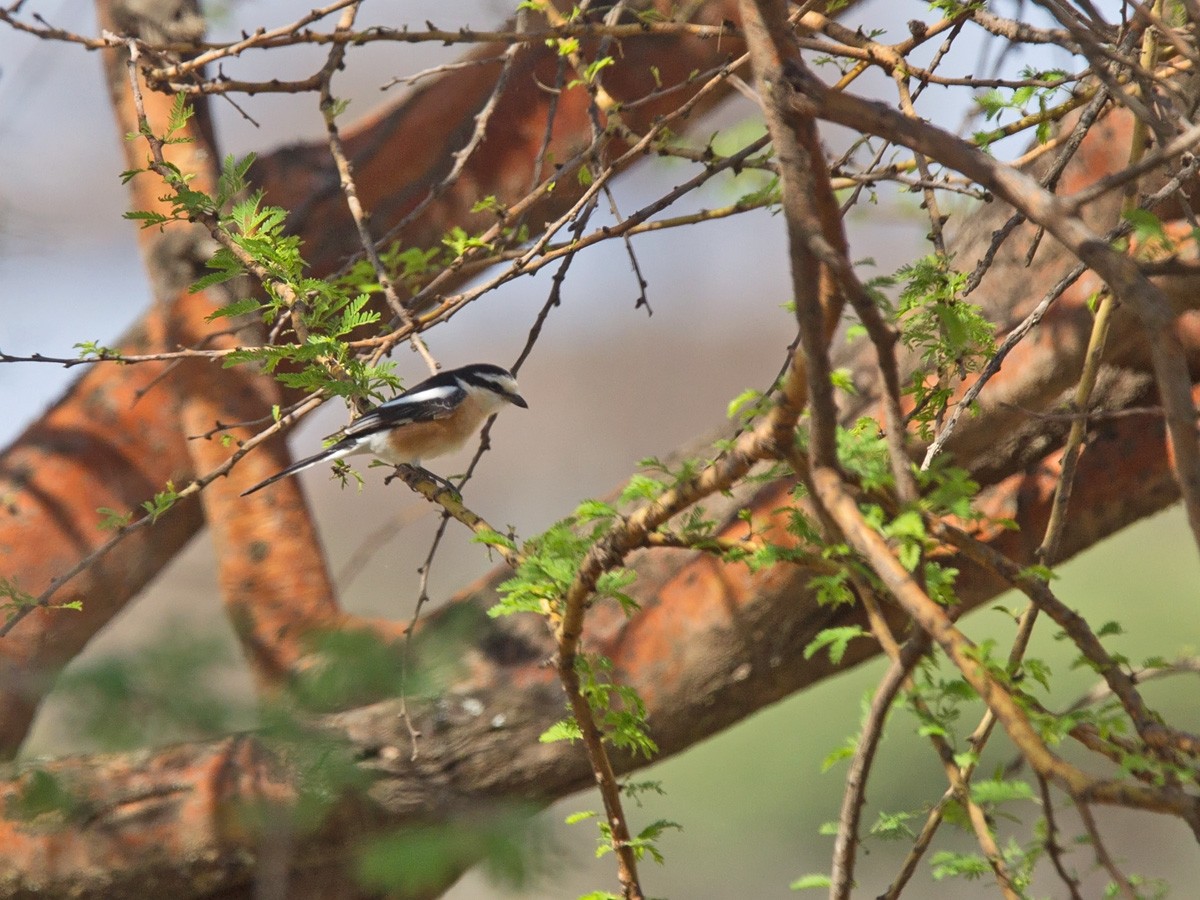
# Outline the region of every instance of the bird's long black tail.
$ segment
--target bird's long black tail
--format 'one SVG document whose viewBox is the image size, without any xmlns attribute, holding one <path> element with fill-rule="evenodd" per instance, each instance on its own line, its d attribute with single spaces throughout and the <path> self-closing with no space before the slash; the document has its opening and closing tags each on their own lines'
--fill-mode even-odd
<svg viewBox="0 0 1200 900">
<path fill-rule="evenodd" d="M 242 492 L 240 496 L 247 496 L 284 478 L 316 465 L 324 461 L 336 459 L 346 455 L 346 451 L 351 448 L 344 447 L 339 443 L 311 456 L 296 462 L 277 473 Z"/>
</svg>

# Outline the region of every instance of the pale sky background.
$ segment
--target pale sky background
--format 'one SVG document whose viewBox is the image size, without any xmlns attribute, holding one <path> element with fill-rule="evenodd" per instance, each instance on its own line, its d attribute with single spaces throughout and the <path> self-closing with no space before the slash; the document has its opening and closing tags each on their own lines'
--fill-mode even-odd
<svg viewBox="0 0 1200 900">
<path fill-rule="evenodd" d="M 727 401 L 747 387 L 765 387 L 776 372 L 795 325 L 780 306 L 788 297 L 782 219 L 760 212 L 704 227 L 705 252 L 696 252 L 694 233 L 639 238 L 636 244 L 655 315 L 633 309 L 637 290 L 622 248 L 615 244 L 585 254 L 573 267 L 564 295 L 521 379 L 531 410 L 506 412 L 493 435 L 495 449 L 468 490 L 468 502 L 523 534 L 535 533 L 587 497 L 605 494 L 630 475 L 640 457 L 663 454 L 721 422 Z M 124 168 L 96 57 L 73 46 L 44 44 L 0 28 L 0 347 L 9 352 L 72 356 L 75 341 L 111 342 L 139 315 L 149 297 L 118 173 Z M 725 896 L 784 897 L 791 877 L 828 868 L 829 839 L 817 836 L 814 823 L 835 818 L 840 774 L 818 775 L 819 759 L 857 728 L 857 698 L 878 676 L 868 667 L 762 713 L 747 724 L 653 770 L 672 794 L 642 815 L 644 822 L 661 815 L 683 822 L 684 832 L 664 839 L 669 865 L 644 872 L 651 894 L 704 898 Z M 370 472 L 366 494 L 337 490 L 321 470 L 305 473 L 334 571 L 341 572 L 369 534 L 396 518 L 415 520 L 350 578 L 342 600 L 354 612 L 404 617 L 436 518 Z M 1112 596 L 1117 610 L 1139 609 L 1138 623 L 1176 608 L 1176 596 L 1196 598 L 1197 557 L 1175 512 L 1121 536 L 1069 569 L 1060 589 L 1072 603 L 1090 602 L 1095 590 Z M 226 634 L 207 540 L 202 535 L 89 652 L 95 655 L 144 646 L 171 627 Z M 512 285 L 428 335 L 432 350 L 447 366 L 482 360 L 510 363 L 550 285 L 544 276 Z M 223 152 L 262 151 L 322 134 L 315 97 L 238 98 L 262 126 L 255 129 L 221 102 L 214 104 Z M 348 119 L 394 98 L 379 85 L 457 54 L 454 48 L 380 44 L 353 50 L 335 89 L 353 100 Z M 883 273 L 915 255 L 925 228 L 910 199 L 882 203 L 850 217 L 853 258 L 874 257 Z M 0 365 L 0 440 L 8 441 L 55 399 L 75 374 L 54 366 Z M 889 808 L 920 805 L 939 793 L 937 764 L 925 746 L 884 762 L 870 799 Z M 526 896 L 551 898 L 612 885 L 612 858 L 593 864 L 591 825 L 558 831 L 566 872 Z M 1147 874 L 1160 874 L 1176 855 L 1188 861 L 1180 885 L 1200 883 L 1195 847 L 1172 825 L 1142 816 L 1122 852 L 1144 845 Z M 491 26 L 503 20 L 510 3 L 457 3 L 366 3 L 365 22 L 399 5 L 408 22 Z M 434 594 L 443 597 L 491 567 L 481 551 L 455 532 L 435 566 Z M 288 23 L 312 4 L 277 1 L 224 3 L 213 34 Z M 658 161 L 622 180 L 617 193 L 626 212 L 683 177 L 687 167 Z M 866 3 L 875 24 L 899 39 L 909 18 L 933 19 L 926 3 Z M 63 0 L 26 4 L 64 28 L 94 34 L 90 4 Z M 298 453 L 308 452 L 346 417 L 332 402 L 293 436 Z M 63 710 L 50 704 L 33 739 L 31 752 L 62 752 Z M 1191 623 L 1172 622 L 1179 646 L 1147 638 L 1145 652 L 1196 649 L 1200 629 Z M 880 850 L 863 861 L 863 885 L 878 886 L 895 867 L 893 855 Z M 921 109 L 949 128 L 960 125 L 966 107 L 939 100 Z M 458 900 L 498 895 L 474 873 L 449 894 Z M 933 887 L 927 896 L 992 896 L 986 883 Z M 700 135 L 753 114 L 741 100 L 695 132 Z M 948 71 L 970 71 L 976 52 L 966 39 L 956 46 Z M 1177 575 L 1173 586 L 1156 585 L 1151 596 L 1140 578 L 1147 571 Z M 274 54 L 257 54 L 239 63 L 260 73 L 278 64 Z M 728 187 L 704 192 L 690 204 L 712 206 L 733 196 Z M 593 802 L 584 796 L 559 803 L 548 822 Z M 422 377 L 419 361 L 402 352 L 401 374 Z M 457 472 L 453 458 L 438 471 Z"/>
</svg>

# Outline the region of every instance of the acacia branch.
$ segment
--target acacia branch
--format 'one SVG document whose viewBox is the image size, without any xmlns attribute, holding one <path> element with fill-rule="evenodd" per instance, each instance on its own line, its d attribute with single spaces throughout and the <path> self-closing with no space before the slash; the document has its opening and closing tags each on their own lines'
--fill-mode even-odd
<svg viewBox="0 0 1200 900">
<path fill-rule="evenodd" d="M 1086 265 L 1102 277 L 1116 296 L 1133 309 L 1146 335 L 1156 379 L 1161 394 L 1189 524 L 1200 553 L 1200 446 L 1196 439 L 1196 410 L 1191 398 L 1187 356 L 1174 326 L 1174 314 L 1165 293 L 1141 273 L 1133 259 L 1112 249 L 1074 214 L 1069 203 L 1046 191 L 1034 179 L 995 160 L 959 138 L 924 121 L 908 118 L 880 104 L 829 89 L 805 69 L 795 65 L 789 74 L 798 96 L 797 102 L 821 118 L 873 133 L 923 153 L 983 184 L 1032 221 L 1045 228 Z M 1200 128 L 1192 136 L 1200 144 Z"/>
<path fill-rule="evenodd" d="M 938 605 L 931 600 L 895 557 L 882 536 L 868 525 L 842 483 L 840 474 L 830 468 L 814 469 L 811 474 L 815 495 L 850 543 L 866 560 L 908 615 L 940 646 L 971 686 L 994 714 L 1022 755 L 1039 774 L 1057 784 L 1074 798 L 1174 814 L 1192 824 L 1200 820 L 1200 799 L 1168 786 L 1160 789 L 1112 779 L 1093 778 L 1053 753 L 1038 735 L 1011 693 L 990 674 L 974 653 L 970 643 Z"/>
</svg>

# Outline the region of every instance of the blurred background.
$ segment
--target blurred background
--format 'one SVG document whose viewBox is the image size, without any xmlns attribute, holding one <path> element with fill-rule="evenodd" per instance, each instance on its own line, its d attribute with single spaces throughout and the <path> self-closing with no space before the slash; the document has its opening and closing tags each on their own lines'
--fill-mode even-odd
<svg viewBox="0 0 1200 900">
<path fill-rule="evenodd" d="M 719 424 L 728 401 L 746 388 L 769 386 L 792 336 L 782 220 L 762 211 L 703 226 L 704 253 L 696 253 L 694 230 L 636 238 L 653 316 L 635 308 L 638 286 L 620 245 L 603 245 L 579 258 L 520 381 L 531 408 L 500 417 L 489 453 L 467 491 L 468 502 L 498 525 L 533 535 L 588 497 L 605 495 L 630 475 L 644 456 L 663 455 Z M 150 301 L 119 174 L 124 167 L 96 56 L 71 45 L 43 43 L 0 27 L 0 348 L 10 353 L 73 356 L 75 341 L 113 342 Z M 645 774 L 661 780 L 667 795 L 630 810 L 635 827 L 665 817 L 684 826 L 662 839 L 666 867 L 645 866 L 644 884 L 652 895 L 682 897 L 783 897 L 793 878 L 828 869 L 832 838 L 819 834 L 820 823 L 836 820 L 844 765 L 822 774 L 821 759 L 857 732 L 861 701 L 883 671 L 875 662 L 780 704 Z M 1176 509 L 1132 528 L 1062 568 L 1058 593 L 1098 622 L 1119 618 L 1127 630 L 1110 645 L 1133 659 L 1195 653 L 1200 642 L 1197 552 Z M 365 470 L 366 490 L 340 490 L 320 467 L 303 475 L 346 606 L 356 613 L 407 619 L 437 518 L 397 484 L 383 489 L 381 474 Z M 249 685 L 221 611 L 210 545 L 201 535 L 114 626 L 95 640 L 77 666 L 144 652 L 172 634 L 224 648 L 219 680 L 233 695 L 248 696 Z M 549 279 L 534 277 L 499 290 L 427 336 L 434 355 L 448 367 L 474 361 L 513 362 L 549 289 Z M 512 891 L 473 872 L 449 897 L 563 897 L 614 886 L 612 858 L 594 861 L 594 824 L 562 825 L 570 811 L 600 808 L 598 799 L 585 794 L 565 800 L 542 816 L 550 848 L 541 880 Z M 1099 812 L 1110 850 L 1130 870 L 1185 888 L 1200 882 L 1200 857 L 1188 832 L 1172 821 Z M 869 790 L 868 824 L 879 810 L 922 812 L 945 789 L 940 767 L 906 713 L 896 713 Z M 219 99 L 213 106 L 223 152 L 240 155 L 322 136 L 315 96 L 238 98 L 257 126 Z M 878 205 L 863 206 L 848 219 L 854 259 L 871 258 L 879 275 L 922 253 L 926 227 L 912 198 L 882 191 Z M 346 122 L 395 97 L 380 86 L 458 55 L 453 47 L 378 44 L 352 50 L 334 91 L 352 101 Z M 62 391 L 74 374 L 49 364 L 0 365 L 0 441 L 12 439 Z M 209 3 L 214 38 L 289 23 L 310 8 L 304 1 Z M 492 567 L 484 551 L 453 527 L 432 571 L 431 594 L 440 601 Z M 50 699 L 37 722 L 25 755 L 59 755 L 91 746 L 68 701 Z M 404 22 L 489 27 L 507 19 L 512 3 L 404 2 Z M 622 210 L 632 211 L 688 175 L 684 165 L 652 159 L 617 184 Z M 886 886 L 909 845 L 871 841 L 859 861 L 861 896 L 874 896 Z M 895 39 L 907 34 L 907 19 L 936 17 L 924 3 L 871 2 L 852 13 Z M 1167 715 L 1196 726 L 1195 684 L 1176 679 L 1146 689 Z M 306 74 L 314 68 L 312 53 L 247 55 L 236 64 L 241 74 Z M 1093 685 L 1046 632 L 1034 647 L 1063 678 L 1063 704 Z M 27 4 L 55 25 L 89 35 L 96 31 L 89 4 L 62 0 Z M 345 411 L 332 402 L 293 433 L 294 447 L 302 455 L 345 421 Z M 993 883 L 934 883 L 925 867 L 909 897 L 993 896 Z M 699 142 L 721 127 L 754 127 L 756 109 L 743 98 L 694 128 Z M 965 95 L 957 93 L 922 103 L 923 113 L 956 130 L 970 113 Z M 1004 614 L 982 610 L 966 622 L 972 637 L 1008 639 L 1012 623 Z M 724 181 L 687 200 L 696 208 L 728 201 L 751 187 Z M 964 34 L 946 70 L 970 72 L 984 51 Z M 1098 897 L 1103 884 L 1085 847 L 1069 857 Z M 424 376 L 421 361 L 401 351 L 398 372 L 408 380 Z M 1004 69 L 1053 64 L 1053 48 L 1037 59 L 1016 54 Z M 1005 741 L 994 739 L 983 770 L 1008 760 Z M 360 22 L 391 13 L 398 4 L 367 4 Z M 1002 14 L 1033 16 L 1027 4 L 994 4 Z M 461 470 L 466 454 L 435 467 L 445 476 Z M 1062 885 L 1043 879 L 1034 895 L 1058 895 Z M 947 829 L 941 848 L 971 849 Z M 843 137 L 827 127 L 824 139 L 839 148 Z M 873 82 L 882 99 L 889 86 Z"/>
</svg>

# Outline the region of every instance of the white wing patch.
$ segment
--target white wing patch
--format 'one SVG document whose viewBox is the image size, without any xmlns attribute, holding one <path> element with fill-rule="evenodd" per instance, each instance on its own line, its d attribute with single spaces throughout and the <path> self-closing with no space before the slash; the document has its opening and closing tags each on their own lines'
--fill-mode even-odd
<svg viewBox="0 0 1200 900">
<path fill-rule="evenodd" d="M 454 385 L 444 385 L 425 389 L 415 393 L 404 394 L 382 404 L 379 408 L 396 409 L 411 405 L 448 399 L 461 389 Z"/>
<path fill-rule="evenodd" d="M 341 434 L 348 437 L 370 434 L 379 430 L 400 427 L 412 422 L 432 421 L 444 418 L 452 412 L 464 392 L 456 385 L 436 385 L 400 395 L 380 405 L 344 428 Z"/>
</svg>

